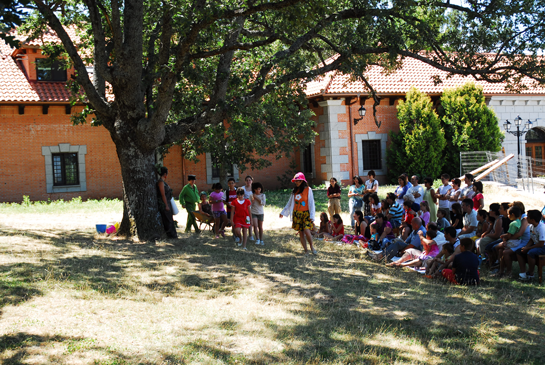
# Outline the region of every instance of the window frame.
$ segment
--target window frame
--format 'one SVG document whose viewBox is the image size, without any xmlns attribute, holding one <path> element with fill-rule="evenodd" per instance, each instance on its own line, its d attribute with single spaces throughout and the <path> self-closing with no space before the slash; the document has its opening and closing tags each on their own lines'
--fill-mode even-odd
<svg viewBox="0 0 545 365">
<path fill-rule="evenodd" d="M 213 162 L 211 154 L 207 152 L 205 155 L 206 155 L 206 183 L 209 185 L 219 182 L 219 177 L 213 177 Z M 234 163 L 233 166 L 233 177 L 237 183 L 239 180 L 239 172 L 237 167 Z"/>
<path fill-rule="evenodd" d="M 382 170 L 382 161 L 381 144 L 381 140 L 377 139 L 370 140 L 363 140 L 361 141 L 363 168 L 365 170 Z M 377 151 L 376 156 L 371 154 L 371 150 L 372 146 Z M 367 143 L 367 149 L 365 146 Z"/>
<path fill-rule="evenodd" d="M 377 176 L 382 176 L 387 175 L 386 152 L 386 148 L 388 137 L 388 133 L 383 133 L 370 132 L 363 134 L 357 134 L 354 136 L 355 146 L 356 151 L 355 151 L 358 161 L 358 176 L 367 176 L 368 170 L 364 169 L 363 152 L 363 141 L 376 140 L 380 140 L 380 153 L 381 169 L 376 169 L 374 170 Z"/>
<path fill-rule="evenodd" d="M 73 152 L 64 152 L 62 153 L 54 153 L 51 155 L 53 168 L 53 186 L 70 186 L 79 185 L 79 171 L 78 154 Z M 69 183 L 68 180 L 67 170 L 66 169 L 67 161 L 66 157 L 70 155 L 75 156 L 75 177 L 76 181 L 72 183 Z M 60 171 L 61 179 L 60 183 L 56 178 L 57 172 L 56 166 L 57 166 L 55 159 L 56 157 L 60 157 Z"/>
<path fill-rule="evenodd" d="M 56 146 L 42 146 L 42 155 L 44 156 L 45 168 L 45 173 L 46 191 L 48 194 L 59 193 L 82 192 L 88 191 L 87 190 L 85 156 L 87 153 L 87 145 L 71 145 L 68 143 L 61 143 Z M 54 185 L 54 179 L 53 154 L 58 154 L 61 153 L 77 153 L 77 167 L 78 185 Z"/>
<path fill-rule="evenodd" d="M 311 142 L 305 147 L 300 149 L 300 165 L 301 171 L 306 175 L 307 179 L 311 179 L 316 177 L 315 156 L 315 143 Z M 311 171 L 304 171 L 307 163 L 311 164 L 310 165 Z M 305 161 L 307 156 L 309 161 Z"/>
<path fill-rule="evenodd" d="M 219 167 L 216 167 L 217 162 L 218 162 L 216 157 L 211 154 L 212 172 L 212 179 L 218 179 L 218 181 L 220 177 L 219 172 Z M 231 167 L 230 171 L 228 171 L 227 175 L 227 179 L 228 178 L 234 177 L 234 172 L 235 168 L 233 167 L 236 165 L 232 164 Z"/>
<path fill-rule="evenodd" d="M 35 60 L 36 72 L 36 80 L 40 82 L 66 82 L 68 78 L 67 70 L 63 68 L 59 60 L 53 61 L 50 65 L 46 66 L 42 65 L 51 62 L 48 58 L 38 58 Z M 43 78 L 44 72 L 49 72 L 50 78 Z M 42 75 L 42 78 L 39 77 Z"/>
</svg>

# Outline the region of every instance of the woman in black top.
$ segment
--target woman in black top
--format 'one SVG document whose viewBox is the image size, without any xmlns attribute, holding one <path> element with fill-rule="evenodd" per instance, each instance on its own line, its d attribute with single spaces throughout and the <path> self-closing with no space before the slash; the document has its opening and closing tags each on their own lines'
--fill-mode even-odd
<svg viewBox="0 0 545 365">
<path fill-rule="evenodd" d="M 171 201 L 172 197 L 172 190 L 169 186 L 165 181 L 168 175 L 168 168 L 162 166 L 159 171 L 160 178 L 157 183 L 157 190 L 159 210 L 160 212 L 164 227 L 166 233 L 169 238 L 177 238 L 177 234 L 176 229 L 174 224 Z"/>
<path fill-rule="evenodd" d="M 328 210 L 330 218 L 335 214 L 341 214 L 341 207 L 340 203 L 341 195 L 341 187 L 339 186 L 336 178 L 332 177 L 330 180 L 330 185 L 327 190 L 328 202 Z"/>
</svg>

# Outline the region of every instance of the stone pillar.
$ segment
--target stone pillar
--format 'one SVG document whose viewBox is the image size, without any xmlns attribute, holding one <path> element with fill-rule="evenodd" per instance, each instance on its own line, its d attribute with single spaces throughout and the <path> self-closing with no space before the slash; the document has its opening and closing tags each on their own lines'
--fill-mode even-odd
<svg viewBox="0 0 545 365">
<path fill-rule="evenodd" d="M 327 182 L 331 177 L 335 177 L 338 181 L 350 179 L 350 171 L 341 171 L 341 164 L 349 164 L 349 156 L 345 154 L 341 155 L 340 150 L 348 147 L 348 141 L 344 138 L 340 138 L 339 131 L 347 131 L 347 126 L 346 122 L 338 122 L 338 114 L 347 114 L 346 106 L 342 105 L 343 100 L 326 100 L 318 103 L 323 109 L 323 114 L 319 116 L 319 123 L 324 125 L 323 132 L 320 132 L 320 139 L 325 140 L 325 147 L 320 148 L 320 155 L 326 157 L 326 163 L 321 165 L 321 171 L 327 173 Z"/>
</svg>

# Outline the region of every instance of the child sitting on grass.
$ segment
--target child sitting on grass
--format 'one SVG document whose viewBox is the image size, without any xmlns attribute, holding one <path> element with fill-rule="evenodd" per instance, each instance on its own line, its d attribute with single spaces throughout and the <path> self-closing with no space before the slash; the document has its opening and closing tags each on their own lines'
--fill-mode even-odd
<svg viewBox="0 0 545 365">
<path fill-rule="evenodd" d="M 426 268 L 426 278 L 432 278 L 436 277 L 442 273 L 439 270 L 440 267 L 445 264 L 450 257 L 454 252 L 454 246 L 450 243 L 445 243 L 442 247 L 440 254 L 434 258 L 429 260 L 426 260 L 425 264 Z"/>
<path fill-rule="evenodd" d="M 320 225 L 318 231 L 316 231 L 316 227 L 314 224 L 314 228 L 311 232 L 311 234 L 315 237 L 319 238 L 323 238 L 325 234 L 329 233 L 329 227 L 331 223 L 330 222 L 327 213 L 323 212 L 320 215 Z"/>
<path fill-rule="evenodd" d="M 328 241 L 338 241 L 342 239 L 344 235 L 344 227 L 342 219 L 339 214 L 334 214 L 332 218 L 333 222 L 330 226 L 330 230 L 328 234 L 324 234 L 325 240 Z"/>
<path fill-rule="evenodd" d="M 443 232 L 445 228 L 449 227 L 450 226 L 450 222 L 446 219 L 446 216 L 449 214 L 447 210 L 443 208 L 439 209 L 438 208 L 437 215 L 438 219 L 437 220 L 437 224 L 440 231 Z"/>
<path fill-rule="evenodd" d="M 528 223 L 534 227 L 530 240 L 527 245 L 516 251 L 517 256 L 521 273 L 519 274 L 520 280 L 530 280 L 534 278 L 534 270 L 536 262 L 539 258 L 540 255 L 545 255 L 545 223 L 541 219 L 541 212 L 537 210 L 530 210 L 527 214 Z M 526 271 L 526 263 L 528 263 L 528 271 Z"/>
<path fill-rule="evenodd" d="M 454 203 L 453 205 L 452 203 L 451 222 L 451 226 L 455 228 L 456 230 L 457 235 L 458 235 L 463 227 L 463 215 L 462 208 L 460 203 Z"/>
<path fill-rule="evenodd" d="M 439 252 L 439 249 L 436 243 L 433 241 L 437 235 L 437 231 L 428 229 L 426 236 L 427 240 L 421 240 L 424 250 L 424 252 L 414 248 L 410 248 L 406 250 L 402 257 L 398 261 L 387 264 L 386 266 L 393 267 L 405 267 L 409 266 L 418 267 L 422 266 L 424 261 L 434 258 Z M 418 235 L 422 238 L 423 236 L 423 232 L 419 230 Z M 429 240 L 431 243 L 427 244 Z"/>
<path fill-rule="evenodd" d="M 404 212 L 404 218 L 403 220 L 400 228 L 402 233 L 401 238 L 404 242 L 412 231 L 411 223 L 414 216 L 414 215 L 410 213 L 412 212 L 411 205 L 412 207 L 412 202 L 407 200 L 403 202 Z"/>
<path fill-rule="evenodd" d="M 365 235 L 367 226 L 368 226 L 367 222 L 364 217 L 363 213 L 359 210 L 354 211 L 355 229 L 355 235 L 361 235 L 361 236 Z"/>
<path fill-rule="evenodd" d="M 501 258 L 505 249 L 517 247 L 520 243 L 520 239 L 515 239 L 511 238 L 521 229 L 522 224 L 521 219 L 522 211 L 519 207 L 513 206 L 508 211 L 508 216 L 511 221 L 508 232 L 500 236 L 503 241 L 497 246 L 498 257 Z M 497 271 L 492 272 L 492 276 L 497 277 L 502 277 L 504 274 L 504 261 L 500 259 L 500 267 Z"/>
<path fill-rule="evenodd" d="M 468 238 L 465 238 L 460 241 L 459 249 L 460 247 L 460 254 L 456 255 L 453 260 L 452 269 L 444 269 L 442 272 L 443 277 L 453 284 L 466 285 L 478 285 L 480 281 L 478 268 L 479 264 L 478 256 L 470 251 L 474 244 L 472 240 Z"/>
<path fill-rule="evenodd" d="M 488 231 L 489 226 L 488 219 L 488 212 L 484 210 L 478 210 L 477 215 L 477 219 L 478 223 L 477 228 L 475 234 L 476 235 L 470 238 L 475 242 L 478 238 L 481 238 L 482 234 Z"/>
</svg>

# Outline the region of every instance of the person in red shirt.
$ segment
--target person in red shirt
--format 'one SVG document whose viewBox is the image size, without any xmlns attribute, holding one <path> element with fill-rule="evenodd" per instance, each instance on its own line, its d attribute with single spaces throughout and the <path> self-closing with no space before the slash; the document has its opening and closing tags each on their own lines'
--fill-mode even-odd
<svg viewBox="0 0 545 365">
<path fill-rule="evenodd" d="M 473 185 L 473 190 L 475 193 L 474 197 L 472 198 L 473 202 L 473 208 L 476 212 L 477 211 L 484 209 L 484 197 L 482 193 L 483 193 L 483 186 L 482 182 L 478 181 L 475 181 Z"/>
<path fill-rule="evenodd" d="M 324 234 L 325 240 L 330 241 L 339 241 L 343 238 L 344 234 L 344 225 L 342 219 L 339 214 L 334 214 L 332 218 L 333 222 L 330 227 L 330 230 L 328 235 Z"/>
<path fill-rule="evenodd" d="M 405 200 L 403 206 L 404 204 L 404 219 L 403 219 L 401 227 L 402 231 L 402 240 L 406 240 L 412 231 L 412 227 L 411 223 L 414 216 L 412 213 L 413 212 L 411 208 L 412 206 L 412 202 L 408 200 Z"/>
<path fill-rule="evenodd" d="M 246 246 L 248 235 L 248 230 L 251 224 L 251 214 L 250 210 L 251 204 L 250 200 L 244 198 L 245 191 L 244 188 L 237 188 L 237 199 L 231 203 L 231 220 L 233 223 L 234 234 L 239 238 L 238 246 L 242 246 L 243 250 L 247 250 Z M 241 230 L 242 232 L 242 238 L 241 235 Z"/>
</svg>

